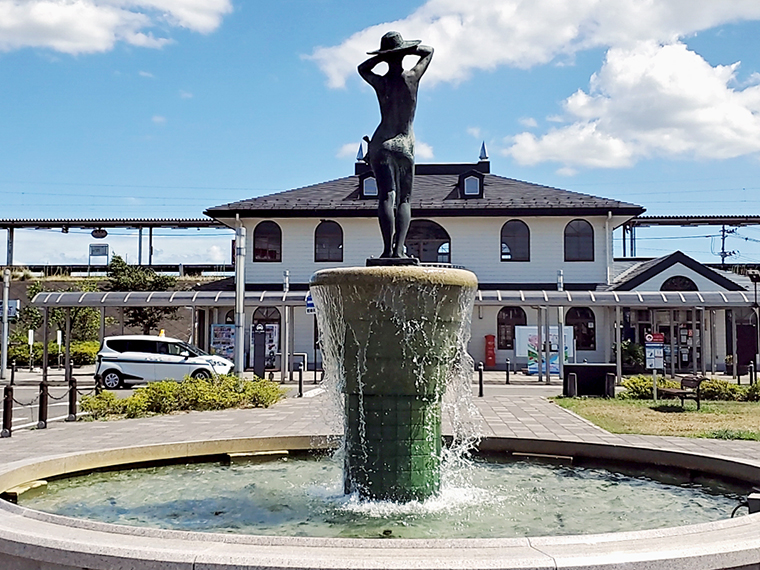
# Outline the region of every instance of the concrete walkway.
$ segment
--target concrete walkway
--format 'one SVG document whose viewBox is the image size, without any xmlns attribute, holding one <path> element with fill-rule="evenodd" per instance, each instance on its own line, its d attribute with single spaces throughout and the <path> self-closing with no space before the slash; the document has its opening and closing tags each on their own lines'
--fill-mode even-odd
<svg viewBox="0 0 760 570">
<path fill-rule="evenodd" d="M 341 424 L 327 395 L 319 386 L 307 385 L 305 398 L 289 397 L 271 408 L 187 413 L 138 419 L 103 422 L 50 423 L 46 430 L 16 430 L 10 438 L 0 439 L 0 466 L 16 461 L 79 451 L 87 451 L 135 445 L 242 438 L 258 436 L 331 435 L 342 432 Z M 487 436 L 607 444 L 623 446 L 643 446 L 665 450 L 682 451 L 720 457 L 739 458 L 760 466 L 760 442 L 711 440 L 686 438 L 611 434 L 553 403 L 548 397 L 561 393 L 561 387 L 556 381 L 551 385 L 487 384 L 484 398 L 474 397 L 482 435 Z M 473 385 L 473 393 L 477 396 L 477 385 Z M 288 386 L 293 394 L 296 388 Z"/>
</svg>

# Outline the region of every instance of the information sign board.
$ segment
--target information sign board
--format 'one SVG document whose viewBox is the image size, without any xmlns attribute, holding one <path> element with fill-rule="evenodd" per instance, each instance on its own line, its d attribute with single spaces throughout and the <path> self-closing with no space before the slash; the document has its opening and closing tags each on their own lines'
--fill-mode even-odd
<svg viewBox="0 0 760 570">
<path fill-rule="evenodd" d="M 8 319 L 17 318 L 18 312 L 20 305 L 20 301 L 17 299 L 10 299 L 8 305 Z M 2 299 L 0 302 L 0 316 L 2 315 L 3 305 Z"/>
</svg>

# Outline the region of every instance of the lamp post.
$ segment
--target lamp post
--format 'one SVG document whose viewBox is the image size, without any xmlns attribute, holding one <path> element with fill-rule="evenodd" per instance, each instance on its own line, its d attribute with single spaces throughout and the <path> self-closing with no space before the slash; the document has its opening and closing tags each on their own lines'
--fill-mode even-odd
<svg viewBox="0 0 760 570">
<path fill-rule="evenodd" d="M 755 371 L 760 367 L 760 305 L 758 305 L 758 282 L 760 282 L 760 270 L 756 269 L 748 269 L 747 274 L 754 286 L 754 299 L 753 306 L 756 318 L 756 333 L 757 337 L 755 361 Z"/>
</svg>

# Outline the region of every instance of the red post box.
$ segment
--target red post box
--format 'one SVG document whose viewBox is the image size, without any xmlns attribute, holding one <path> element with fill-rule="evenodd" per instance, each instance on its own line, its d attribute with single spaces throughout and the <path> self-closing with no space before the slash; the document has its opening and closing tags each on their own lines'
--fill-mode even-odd
<svg viewBox="0 0 760 570">
<path fill-rule="evenodd" d="M 495 341 L 495 335 L 490 334 L 485 336 L 485 366 L 492 368 L 496 366 Z"/>
</svg>

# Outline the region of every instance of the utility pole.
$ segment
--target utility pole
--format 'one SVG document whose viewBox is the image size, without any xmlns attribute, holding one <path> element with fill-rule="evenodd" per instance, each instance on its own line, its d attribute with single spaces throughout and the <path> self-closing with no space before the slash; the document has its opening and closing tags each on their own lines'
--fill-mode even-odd
<svg viewBox="0 0 760 570">
<path fill-rule="evenodd" d="M 721 265 L 725 267 L 725 259 L 731 256 L 736 255 L 737 251 L 726 251 L 725 242 L 726 244 L 726 238 L 728 235 L 736 233 L 736 228 L 729 230 L 727 230 L 724 224 L 721 229 L 721 250 L 720 254 L 721 260 Z"/>
</svg>

